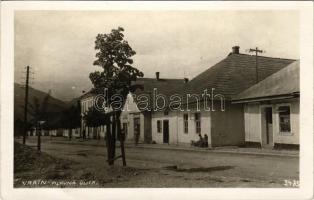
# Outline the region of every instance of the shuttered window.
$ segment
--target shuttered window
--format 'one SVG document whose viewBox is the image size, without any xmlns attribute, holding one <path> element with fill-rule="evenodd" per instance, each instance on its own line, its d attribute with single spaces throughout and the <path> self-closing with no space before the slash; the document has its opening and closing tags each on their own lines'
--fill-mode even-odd
<svg viewBox="0 0 314 200">
<path fill-rule="evenodd" d="M 157 120 L 157 133 L 161 133 L 161 129 L 162 129 L 161 125 L 161 121 L 159 120 Z"/>
<path fill-rule="evenodd" d="M 184 133 L 186 133 L 187 135 L 188 131 L 188 114 L 184 114 L 183 116 L 184 120 Z"/>
<path fill-rule="evenodd" d="M 201 117 L 200 113 L 195 113 L 195 119 L 196 129 L 196 133 L 199 134 L 201 133 Z"/>
</svg>

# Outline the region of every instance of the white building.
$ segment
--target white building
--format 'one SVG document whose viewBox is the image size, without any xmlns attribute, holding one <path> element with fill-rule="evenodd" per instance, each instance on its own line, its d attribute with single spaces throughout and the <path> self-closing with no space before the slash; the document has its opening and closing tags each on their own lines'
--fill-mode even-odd
<svg viewBox="0 0 314 200">
<path fill-rule="evenodd" d="M 93 139 L 97 139 L 104 138 L 105 136 L 105 126 L 94 127 L 90 127 L 86 126 L 86 124 L 83 118 L 83 116 L 94 106 L 95 96 L 97 96 L 90 91 L 80 97 L 81 115 L 81 129 L 82 134 L 85 134 L 85 137 L 88 138 Z"/>
<path fill-rule="evenodd" d="M 287 108 L 281 105 L 290 105 L 291 119 L 297 116 L 292 113 L 298 113 L 298 102 L 292 99 L 281 101 L 281 104 L 277 104 L 273 105 L 274 101 L 265 105 L 265 102 L 256 104 L 258 101 L 253 103 L 238 101 L 242 99 L 233 98 L 240 93 L 246 90 L 259 82 L 261 83 L 277 72 L 283 69 L 295 61 L 291 59 L 285 59 L 257 56 L 258 68 L 256 68 L 256 56 L 243 54 L 239 53 L 239 46 L 234 46 L 230 54 L 224 59 L 197 76 L 190 81 L 186 79 L 163 79 L 159 77 L 159 72 L 156 73 L 156 78 L 140 78 L 132 84 L 143 86 L 131 94 L 129 94 L 121 116 L 121 125 L 125 132 L 127 140 L 149 143 L 153 142 L 171 144 L 189 143 L 193 140 L 199 140 L 199 134 L 208 136 L 208 142 L 211 147 L 219 146 L 234 145 L 239 146 L 249 142 L 262 142 L 255 138 L 262 138 L 260 132 L 264 130 L 263 125 L 256 126 L 249 122 L 248 116 L 251 116 L 251 110 L 255 109 L 259 110 L 263 107 L 272 106 L 272 111 L 274 119 L 288 120 L 283 115 L 288 113 Z M 87 93 L 81 99 L 82 114 L 87 111 L 93 104 L 93 96 Z M 98 135 L 105 135 L 105 127 L 95 128 L 86 127 L 82 119 L 82 128 L 88 130 L 87 132 L 94 138 Z M 180 111 L 172 109 L 176 104 L 172 104 L 171 99 L 175 95 L 179 95 L 182 101 L 178 104 L 182 104 L 183 110 Z M 285 143 L 286 140 L 295 140 L 278 134 L 276 137 L 276 143 Z M 209 100 L 204 98 L 204 93 L 205 89 L 210 95 L 209 110 L 204 107 Z M 156 100 L 156 90 L 158 95 L 165 97 L 165 102 Z M 292 121 L 297 124 L 291 126 L 292 131 L 299 128 L 295 119 Z M 281 91 L 276 89 L 276 85 L 272 85 L 269 90 Z M 161 104 L 165 104 L 165 108 L 157 109 Z M 277 130 L 279 125 L 273 127 Z M 193 95 L 199 98 L 193 99 Z M 273 110 L 278 110 L 278 114 Z M 272 140 L 269 136 L 268 141 Z"/>
<path fill-rule="evenodd" d="M 239 94 L 234 98 L 233 102 L 237 104 L 244 104 L 245 132 L 245 141 L 249 144 L 261 147 L 282 147 L 287 146 L 298 147 L 299 143 L 299 112 L 300 102 L 299 97 L 300 93 L 299 84 L 300 79 L 299 74 L 299 61 L 296 61 L 274 74 Z"/>
<path fill-rule="evenodd" d="M 125 132 L 129 141 L 135 141 L 137 136 L 139 142 L 151 143 L 153 141 L 157 142 L 157 140 L 154 127 L 155 128 L 154 119 L 156 119 L 153 102 L 152 100 L 154 93 L 158 95 L 163 95 L 168 97 L 174 91 L 179 87 L 184 84 L 184 79 L 165 79 L 159 77 L 159 72 L 156 72 L 156 78 L 138 78 L 138 80 L 131 84 L 143 86 L 139 88 L 133 93 L 128 95 L 126 103 L 124 106 L 123 111 L 121 118 L 122 125 Z M 146 100 L 147 104 L 142 101 Z"/>
<path fill-rule="evenodd" d="M 168 108 L 159 111 L 147 110 L 139 108 L 139 100 L 130 99 L 130 102 L 135 103 L 135 109 L 129 112 L 124 114 L 124 126 L 128 127 L 129 133 L 128 138 L 134 138 L 134 132 L 138 131 L 136 127 L 140 127 L 140 139 L 145 140 L 145 134 L 153 141 L 157 143 L 168 143 L 172 144 L 189 143 L 193 140 L 198 140 L 200 133 L 203 137 L 206 133 L 208 137 L 209 146 L 245 145 L 244 104 L 232 104 L 232 97 L 238 94 L 252 86 L 256 83 L 256 57 L 251 55 L 241 54 L 238 46 L 232 48 L 232 52 L 224 59 L 197 76 L 188 82 L 180 81 L 173 86 L 167 83 L 165 89 L 162 93 L 168 98 L 174 94 L 182 95 L 182 103 L 189 106 L 189 110 L 183 107 L 183 111 L 174 111 Z M 295 61 L 290 59 L 283 59 L 258 56 L 258 81 L 261 81 Z M 213 99 L 210 110 L 206 110 L 203 106 L 206 102 L 202 97 L 204 90 L 215 92 L 211 95 Z M 153 85 L 148 81 L 141 84 L 143 84 L 149 100 L 152 101 Z M 197 100 L 188 100 L 187 94 L 199 96 L 200 110 L 196 107 Z M 160 90 L 161 84 L 153 86 Z M 220 108 L 223 104 L 223 109 Z"/>
</svg>

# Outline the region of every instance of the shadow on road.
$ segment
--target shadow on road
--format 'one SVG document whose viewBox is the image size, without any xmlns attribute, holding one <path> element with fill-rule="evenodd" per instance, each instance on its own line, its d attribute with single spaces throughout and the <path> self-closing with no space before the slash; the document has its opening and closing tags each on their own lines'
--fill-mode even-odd
<svg viewBox="0 0 314 200">
<path fill-rule="evenodd" d="M 223 166 L 207 167 L 190 168 L 178 168 L 178 166 L 176 165 L 172 166 L 168 166 L 163 168 L 165 169 L 179 172 L 185 172 L 189 173 L 198 172 L 207 172 L 220 171 L 232 169 L 235 167 L 233 166 Z"/>
</svg>

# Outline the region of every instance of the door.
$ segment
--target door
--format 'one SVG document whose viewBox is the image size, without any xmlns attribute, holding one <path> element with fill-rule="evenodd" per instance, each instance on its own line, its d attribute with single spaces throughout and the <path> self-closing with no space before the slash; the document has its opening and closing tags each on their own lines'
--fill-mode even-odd
<svg viewBox="0 0 314 200">
<path fill-rule="evenodd" d="M 134 136 L 136 144 L 139 142 L 140 134 L 140 118 L 136 117 L 135 119 L 134 117 Z"/>
<path fill-rule="evenodd" d="M 163 120 L 163 143 L 169 143 L 169 121 L 167 120 Z"/>
<path fill-rule="evenodd" d="M 265 107 L 264 110 L 264 120 L 263 126 L 264 126 L 262 130 L 263 136 L 263 142 L 262 140 L 263 146 L 273 146 L 273 132 L 272 111 L 272 107 Z"/>
</svg>

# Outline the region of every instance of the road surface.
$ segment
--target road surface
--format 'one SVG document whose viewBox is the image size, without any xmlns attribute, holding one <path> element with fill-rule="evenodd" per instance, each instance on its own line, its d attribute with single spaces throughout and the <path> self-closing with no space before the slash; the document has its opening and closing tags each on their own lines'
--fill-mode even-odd
<svg viewBox="0 0 314 200">
<path fill-rule="evenodd" d="M 299 178 L 299 158 L 295 157 L 250 155 L 207 152 L 202 152 L 155 149 L 146 149 L 133 147 L 126 148 L 127 165 L 137 170 L 132 174 L 125 175 L 121 171 L 121 175 L 113 173 L 110 179 L 111 170 L 106 163 L 106 149 L 102 146 L 96 146 L 65 144 L 55 143 L 49 140 L 42 141 L 42 151 L 56 157 L 74 161 L 76 164 L 71 165 L 71 173 L 76 173 L 92 175 L 92 177 L 103 177 L 107 180 L 100 187 L 286 187 L 288 182 L 298 182 Z M 119 168 L 122 164 L 121 158 L 115 162 L 115 168 Z M 27 145 L 36 145 L 36 139 L 29 139 Z M 116 155 L 120 155 L 120 151 L 118 148 Z"/>
</svg>

